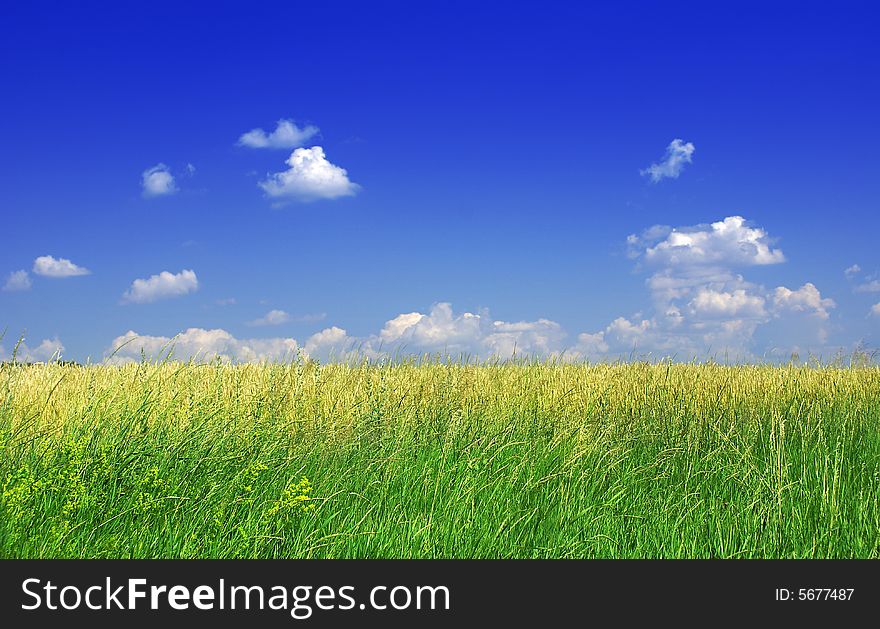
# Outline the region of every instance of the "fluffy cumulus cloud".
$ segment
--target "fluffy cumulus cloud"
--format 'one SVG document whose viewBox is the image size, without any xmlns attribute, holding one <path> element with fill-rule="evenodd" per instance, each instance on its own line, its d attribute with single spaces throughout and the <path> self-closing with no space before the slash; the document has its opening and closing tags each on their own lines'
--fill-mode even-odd
<svg viewBox="0 0 880 629">
<path fill-rule="evenodd" d="M 382 342 L 388 343 L 392 343 L 402 338 L 407 331 L 413 329 L 426 315 L 416 312 L 407 313 L 401 314 L 388 321 L 380 332 L 379 337 Z"/>
<path fill-rule="evenodd" d="M 695 296 L 689 303 L 690 313 L 695 317 L 702 319 L 725 318 L 762 318 L 766 316 L 765 306 L 765 299 L 759 295 L 751 294 L 745 289 L 741 288 L 730 291 L 720 291 L 705 287 L 700 287 Z"/>
<path fill-rule="evenodd" d="M 573 357 L 582 356 L 587 357 L 605 355 L 610 349 L 608 344 L 605 339 L 605 331 L 601 331 L 596 333 L 580 333 L 577 337 L 577 341 L 571 353 Z"/>
<path fill-rule="evenodd" d="M 749 226 L 742 216 L 732 216 L 713 223 L 694 227 L 672 228 L 657 226 L 645 230 L 641 236 L 634 235 L 628 236 L 628 243 L 636 258 L 640 253 L 648 263 L 678 268 L 720 266 L 726 267 L 776 264 L 786 261 L 782 251 L 774 248 L 768 235 L 762 228 Z"/>
<path fill-rule="evenodd" d="M 350 181 L 346 170 L 328 161 L 322 147 L 316 146 L 309 148 L 297 148 L 286 161 L 289 167 L 286 171 L 268 175 L 267 179 L 258 184 L 264 190 L 268 197 L 278 200 L 309 201 L 320 199 L 333 199 L 356 194 L 359 189 L 358 185 Z"/>
<path fill-rule="evenodd" d="M 632 351 L 642 350 L 646 344 L 655 345 L 651 340 L 654 334 L 655 322 L 635 317 L 633 321 L 625 317 L 618 317 L 603 329 L 593 333 L 582 333 L 578 335 L 576 345 L 568 351 L 569 355 L 574 358 L 595 358 L 622 355 Z"/>
<path fill-rule="evenodd" d="M 483 339 L 481 355 L 488 355 L 505 358 L 517 355 L 536 356 L 546 356 L 559 353 L 561 344 L 567 335 L 560 325 L 556 322 L 543 318 L 533 322 L 509 322 L 493 321 L 490 333 Z"/>
<path fill-rule="evenodd" d="M 239 362 L 282 361 L 294 358 L 298 355 L 299 346 L 294 339 L 286 338 L 256 339 L 237 339 L 228 332 L 221 329 L 208 330 L 199 328 L 190 328 L 173 337 L 142 335 L 131 330 L 114 339 L 105 354 L 107 361 L 116 364 L 140 360 L 143 355 L 152 360 L 159 360 L 169 357 L 179 360 L 187 360 L 208 361 L 216 359 Z"/>
<path fill-rule="evenodd" d="M 198 290 L 198 279 L 193 270 L 184 270 L 176 274 L 165 271 L 145 279 L 137 279 L 133 281 L 131 287 L 123 294 L 122 303 L 148 303 L 167 298 L 184 295 Z"/>
<path fill-rule="evenodd" d="M 388 320 L 378 333 L 361 337 L 349 335 L 345 329 L 335 326 L 326 328 L 310 336 L 301 344 L 292 338 L 238 339 L 222 329 L 209 330 L 191 328 L 173 337 L 140 335 L 132 330 L 114 339 L 105 355 L 115 363 L 140 359 L 142 353 L 152 360 L 165 357 L 173 344 L 174 357 L 181 359 L 196 358 L 202 360 L 217 358 L 239 362 L 288 359 L 305 356 L 321 360 L 380 359 L 404 355 L 439 354 L 457 357 L 466 356 L 477 358 L 556 355 L 565 352 L 565 333 L 557 323 L 547 320 L 509 322 L 493 320 L 487 311 L 455 313 L 449 303 L 437 303 L 426 313 L 406 313 Z"/>
<path fill-rule="evenodd" d="M 695 149 L 694 144 L 689 142 L 685 143 L 680 139 L 675 139 L 668 145 L 664 158 L 659 162 L 652 164 L 647 168 L 640 171 L 641 174 L 650 178 L 652 182 L 656 183 L 665 178 L 678 178 L 685 165 L 691 163 Z"/>
<path fill-rule="evenodd" d="M 785 287 L 776 287 L 773 296 L 773 304 L 777 312 L 787 311 L 808 313 L 820 319 L 825 320 L 829 318 L 828 310 L 836 307 L 835 302 L 829 298 L 822 298 L 820 292 L 813 284 L 808 282 L 795 291 Z"/>
<path fill-rule="evenodd" d="M 425 351 L 444 351 L 452 354 L 471 351 L 475 340 L 487 336 L 486 325 L 487 320 L 479 314 L 467 312 L 455 315 L 449 303 L 440 303 L 433 306 L 428 314 L 412 313 L 401 315 L 387 322 L 381 333 L 385 342 L 389 344 L 406 344 Z"/>
<path fill-rule="evenodd" d="M 364 358 L 378 358 L 378 353 L 373 351 L 371 347 L 361 348 L 358 339 L 350 337 L 344 329 L 334 326 L 314 334 L 307 339 L 304 346 L 304 355 L 321 360 L 343 360 L 350 356 L 357 357 L 360 349 Z"/>
<path fill-rule="evenodd" d="M 30 289 L 32 284 L 29 274 L 24 270 L 18 270 L 10 273 L 7 277 L 2 290 L 9 292 L 26 291 Z"/>
<path fill-rule="evenodd" d="M 439 353 L 453 355 L 470 355 L 478 357 L 496 357 L 507 358 L 517 355 L 547 355 L 560 352 L 566 334 L 558 323 L 545 319 L 534 321 L 509 322 L 493 320 L 487 309 L 477 313 L 466 312 L 455 314 L 450 303 L 436 303 L 427 314 L 417 312 L 402 314 L 388 321 L 376 337 L 367 340 L 368 346 L 376 350 L 380 347 L 402 349 L 416 353 Z"/>
<path fill-rule="evenodd" d="M 710 224 L 691 227 L 654 226 L 627 238 L 630 258 L 636 260 L 639 268 L 651 270 L 646 282 L 653 311 L 647 316 L 620 317 L 601 330 L 581 334 L 571 353 L 587 357 L 624 356 L 632 352 L 689 359 L 712 355 L 726 355 L 731 358 L 750 359 L 766 353 L 767 348 L 760 347 L 758 337 L 767 330 L 774 330 L 772 343 L 792 335 L 784 333 L 795 329 L 804 343 L 823 344 L 827 337 L 826 323 L 835 304 L 833 300 L 823 297 L 817 287 L 809 282 L 796 289 L 780 286 L 770 290 L 745 279 L 740 271 L 752 267 L 784 263 L 785 256 L 764 229 L 752 225 L 741 216 L 732 216 Z"/>
<path fill-rule="evenodd" d="M 64 346 L 57 337 L 53 339 L 44 339 L 38 346 L 31 348 L 23 341 L 19 343 L 17 348 L 5 349 L 3 345 L 0 345 L 0 360 L 5 361 L 11 361 L 14 357 L 17 362 L 47 362 L 60 359 L 64 350 Z"/>
<path fill-rule="evenodd" d="M 249 322 L 249 325 L 254 326 L 263 326 L 280 325 L 289 321 L 290 317 L 288 313 L 282 310 L 274 309 L 269 311 L 266 315 L 262 317 Z"/>
<path fill-rule="evenodd" d="M 147 198 L 171 195 L 178 191 L 175 180 L 168 167 L 164 163 L 160 163 L 145 170 L 142 174 L 142 195 Z"/>
<path fill-rule="evenodd" d="M 269 133 L 258 127 L 241 135 L 238 141 L 238 145 L 254 148 L 270 148 L 289 149 L 302 147 L 320 131 L 316 126 L 310 125 L 300 128 L 291 120 L 283 119 L 278 121 L 275 130 Z"/>
<path fill-rule="evenodd" d="M 63 278 L 77 276 L 88 275 L 90 271 L 73 263 L 69 259 L 61 258 L 57 259 L 50 255 L 45 255 L 35 259 L 32 270 L 35 274 L 46 277 L 55 278 Z"/>
</svg>

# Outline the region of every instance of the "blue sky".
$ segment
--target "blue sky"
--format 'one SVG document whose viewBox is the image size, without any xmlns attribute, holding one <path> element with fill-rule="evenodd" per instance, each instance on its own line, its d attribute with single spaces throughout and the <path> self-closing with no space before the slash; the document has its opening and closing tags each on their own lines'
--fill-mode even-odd
<svg viewBox="0 0 880 629">
<path fill-rule="evenodd" d="M 100 361 L 122 342 L 121 359 L 152 353 L 176 336 L 179 355 L 222 355 L 241 360 L 280 358 L 298 349 L 323 359 L 352 349 L 378 356 L 390 348 L 506 356 L 516 352 L 602 359 L 628 354 L 689 356 L 726 354 L 746 359 L 832 353 L 880 345 L 880 235 L 877 15 L 868 4 L 740 3 L 723 8 L 684 3 L 637 3 L 592 7 L 571 3 L 401 3 L 309 5 L 286 3 L 181 5 L 158 2 L 148 6 L 27 5 L 8 8 L 0 48 L 4 98 L 0 99 L 2 244 L 0 248 L 0 357 L 8 358 L 19 336 L 25 334 L 24 357 L 41 361 L 57 350 L 67 359 Z"/>
</svg>

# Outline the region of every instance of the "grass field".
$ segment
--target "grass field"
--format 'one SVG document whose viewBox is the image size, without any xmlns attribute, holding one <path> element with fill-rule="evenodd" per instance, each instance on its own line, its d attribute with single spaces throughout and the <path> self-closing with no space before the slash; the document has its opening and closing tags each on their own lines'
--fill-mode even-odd
<svg viewBox="0 0 880 629">
<path fill-rule="evenodd" d="M 426 362 L 392 365 L 206 365 L 174 363 L 84 367 L 58 364 L 0 367 L 0 557 L 879 557 L 880 543 L 880 368 L 688 365 L 447 364 Z"/>
</svg>

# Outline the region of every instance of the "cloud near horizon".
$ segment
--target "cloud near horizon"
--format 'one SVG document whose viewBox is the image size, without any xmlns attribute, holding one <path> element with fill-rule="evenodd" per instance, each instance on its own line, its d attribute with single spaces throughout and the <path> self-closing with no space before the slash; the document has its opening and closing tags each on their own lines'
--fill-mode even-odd
<svg viewBox="0 0 880 629">
<path fill-rule="evenodd" d="M 784 325 L 769 325 L 773 322 L 807 316 L 797 327 L 805 336 L 798 338 L 798 346 L 818 347 L 826 343 L 828 331 L 824 324 L 836 302 L 823 296 L 810 281 L 795 290 L 782 286 L 770 290 L 748 281 L 736 271 L 742 268 L 780 264 L 786 261 L 782 250 L 774 247 L 774 241 L 761 227 L 753 226 L 742 216 L 731 216 L 711 224 L 688 227 L 655 226 L 627 238 L 629 257 L 653 271 L 646 281 L 653 308 L 652 316 L 634 315 L 633 320 L 621 317 L 605 328 L 588 336 L 588 350 L 605 347 L 607 352 L 622 351 L 627 345 L 632 350 L 655 355 L 677 355 L 686 359 L 718 353 L 739 359 L 749 359 L 769 351 L 784 353 L 791 344 Z M 757 347 L 756 332 L 765 326 L 776 330 L 771 346 Z"/>
<path fill-rule="evenodd" d="M 159 360 L 170 355 L 177 360 L 187 360 L 191 359 L 209 361 L 217 358 L 234 362 L 257 362 L 267 360 L 288 360 L 296 357 L 299 347 L 295 339 L 236 339 L 227 331 L 220 329 L 209 330 L 198 328 L 190 328 L 173 337 L 140 335 L 131 330 L 113 340 L 105 355 L 107 362 L 114 364 L 121 364 L 140 360 L 141 352 L 150 359 Z"/>
<path fill-rule="evenodd" d="M 37 347 L 31 348 L 23 340 L 18 346 L 17 351 L 14 347 L 8 350 L 0 343 L 0 360 L 5 361 L 11 361 L 15 352 L 16 362 L 48 362 L 53 360 L 60 359 L 65 348 L 59 339 L 56 337 L 52 339 L 44 339 Z"/>
<path fill-rule="evenodd" d="M 427 313 L 405 313 L 390 319 L 378 333 L 367 337 L 351 337 L 343 327 L 331 326 L 313 334 L 302 343 L 292 338 L 238 339 L 226 330 L 190 328 L 174 337 L 140 335 L 131 330 L 114 340 L 104 355 L 117 363 L 141 359 L 141 350 L 149 358 L 159 358 L 167 353 L 170 345 L 174 345 L 174 356 L 183 360 L 194 358 L 208 360 L 216 358 L 238 362 L 289 359 L 301 355 L 323 360 L 355 358 L 381 359 L 401 354 L 435 354 L 509 358 L 515 355 L 540 355 L 554 353 L 565 335 L 557 323 L 543 319 L 533 322 L 513 322 L 493 321 L 488 312 L 455 314 L 450 304 L 442 302 L 434 305 Z"/>
<path fill-rule="evenodd" d="M 438 302 L 425 312 L 404 312 L 391 318 L 375 333 L 365 336 L 350 336 L 345 328 L 331 325 L 300 342 L 293 338 L 237 339 L 228 331 L 191 328 L 177 336 L 178 357 L 219 357 L 234 361 L 272 360 L 282 356 L 302 355 L 323 360 L 380 359 L 403 355 L 467 356 L 479 359 L 527 356 L 568 360 L 614 360 L 631 356 L 690 360 L 722 355 L 734 360 L 750 360 L 762 355 L 786 358 L 793 352 L 831 350 L 826 346 L 830 313 L 837 305 L 809 281 L 794 289 L 782 285 L 770 289 L 748 281 L 735 271 L 740 268 L 784 263 L 786 257 L 764 230 L 735 215 L 711 224 L 692 227 L 654 227 L 626 240 L 636 264 L 651 271 L 645 282 L 650 300 L 648 311 L 619 316 L 597 331 L 583 331 L 571 338 L 558 322 L 543 318 L 531 321 L 502 321 L 493 319 L 488 310 L 456 313 L 449 302 Z M 142 348 L 149 357 L 173 340 L 169 337 L 139 337 L 133 330 L 114 340 L 107 354 L 118 348 L 120 338 L 130 343 L 116 353 L 116 360 L 138 360 Z M 270 311 L 263 320 L 286 320 L 284 311 Z"/>
</svg>

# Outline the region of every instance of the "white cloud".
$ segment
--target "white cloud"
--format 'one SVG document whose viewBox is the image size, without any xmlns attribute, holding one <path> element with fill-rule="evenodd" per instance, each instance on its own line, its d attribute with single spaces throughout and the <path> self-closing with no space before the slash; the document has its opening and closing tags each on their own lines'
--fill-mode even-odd
<svg viewBox="0 0 880 629">
<path fill-rule="evenodd" d="M 859 293 L 869 293 L 880 292 L 880 281 L 875 275 L 866 277 L 861 283 L 854 286 L 853 291 Z M 844 272 L 848 280 L 853 280 L 862 273 L 862 268 L 857 264 L 855 264 L 845 270 Z"/>
<path fill-rule="evenodd" d="M 61 358 L 61 355 L 65 348 L 57 337 L 53 339 L 44 339 L 36 348 L 31 348 L 24 342 L 19 344 L 17 350 L 11 349 L 7 352 L 1 344 L 0 347 L 0 360 L 11 361 L 13 356 L 14 351 L 16 362 L 47 362 Z"/>
<path fill-rule="evenodd" d="M 742 286 L 743 282 L 741 276 L 735 275 L 725 268 L 713 267 L 705 268 L 663 268 L 659 269 L 645 281 L 652 295 L 655 305 L 660 309 L 665 309 L 672 301 L 686 298 L 694 293 L 701 287 L 712 286 L 718 289 L 734 289 Z"/>
<path fill-rule="evenodd" d="M 222 360 L 238 362 L 281 361 L 295 358 L 299 349 L 297 342 L 291 338 L 249 339 L 237 339 L 228 332 L 221 329 L 206 330 L 199 328 L 189 328 L 175 337 L 141 335 L 133 331 L 129 331 L 113 340 L 105 355 L 110 363 L 122 363 L 141 360 L 142 352 L 148 359 L 155 360 L 165 358 L 171 351 L 173 359 L 182 360 L 194 359 L 206 362 L 218 358 Z"/>
<path fill-rule="evenodd" d="M 784 262 L 785 258 L 781 250 L 773 248 L 771 240 L 763 229 L 749 226 L 742 216 L 731 216 L 707 226 L 686 227 L 673 229 L 654 226 L 639 236 L 632 235 L 627 239 L 632 257 L 643 255 L 646 262 L 670 267 L 692 267 L 721 265 L 727 267 L 776 264 Z"/>
<path fill-rule="evenodd" d="M 358 350 L 362 348 L 356 339 L 349 337 L 344 329 L 334 326 L 314 334 L 307 339 L 304 348 L 305 354 L 310 357 L 322 360 L 328 360 L 332 359 L 343 360 L 350 356 L 359 354 Z M 379 355 L 373 352 L 368 346 L 365 352 L 361 352 L 365 358 L 375 358 Z"/>
<path fill-rule="evenodd" d="M 176 274 L 164 271 L 147 279 L 135 279 L 130 288 L 123 295 L 123 303 L 149 303 L 160 299 L 188 294 L 198 289 L 198 281 L 195 273 L 191 270 L 184 270 Z"/>
<path fill-rule="evenodd" d="M 855 292 L 865 293 L 876 292 L 880 292 L 880 279 L 874 279 L 865 282 L 855 287 Z"/>
<path fill-rule="evenodd" d="M 480 315 L 467 312 L 455 316 L 449 303 L 438 303 L 433 306 L 429 314 L 413 313 L 398 316 L 387 322 L 383 330 L 385 334 L 384 339 L 389 342 L 403 342 L 425 350 L 447 350 L 454 354 L 460 351 L 470 351 L 473 341 L 482 336 L 480 329 L 481 323 Z"/>
<path fill-rule="evenodd" d="M 319 199 L 332 199 L 356 194 L 360 187 L 349 180 L 346 170 L 329 162 L 326 158 L 322 147 L 316 146 L 310 148 L 297 148 L 285 162 L 291 167 L 285 171 L 268 175 L 267 179 L 258 184 L 269 197 L 281 200 L 286 199 L 301 201 L 311 201 Z"/>
<path fill-rule="evenodd" d="M 32 284 L 28 273 L 24 270 L 17 270 L 19 271 L 14 271 L 9 274 L 2 290 L 7 292 L 26 291 L 30 289 Z"/>
<path fill-rule="evenodd" d="M 290 318 L 289 314 L 283 310 L 273 309 L 268 312 L 265 316 L 252 321 L 247 325 L 256 326 L 264 326 L 279 325 L 288 322 Z"/>
<path fill-rule="evenodd" d="M 577 338 L 577 343 L 573 351 L 574 357 L 582 356 L 586 357 L 605 354 L 609 351 L 609 346 L 605 340 L 605 336 L 604 332 L 592 333 L 580 333 Z"/>
<path fill-rule="evenodd" d="M 341 327 L 329 326 L 300 343 L 293 339 L 238 340 L 224 330 L 189 329 L 178 338 L 186 356 L 197 354 L 246 361 L 274 358 L 293 348 L 302 349 L 303 354 L 320 360 L 379 359 L 398 356 L 432 354 L 506 359 L 515 355 L 600 360 L 632 357 L 675 357 L 682 360 L 712 356 L 737 360 L 751 360 L 764 355 L 789 357 L 779 349 L 797 347 L 810 351 L 827 347 L 829 310 L 835 307 L 834 301 L 823 297 L 816 286 L 808 282 L 794 290 L 780 285 L 771 291 L 734 273 L 735 267 L 782 263 L 782 252 L 771 247 L 769 237 L 761 228 L 747 227 L 744 219 L 733 217 L 704 228 L 661 228 L 627 239 L 637 258 L 654 270 L 646 282 L 653 311 L 620 316 L 598 331 L 579 333 L 572 344 L 558 322 L 543 318 L 532 321 L 496 321 L 485 308 L 476 312 L 455 312 L 449 303 L 439 302 L 425 312 L 413 311 L 390 317 L 376 333 L 354 337 Z M 147 337 L 134 347 L 144 347 L 155 355 L 168 337 Z M 263 320 L 293 320 L 281 311 L 271 311 Z M 135 333 L 131 332 L 113 342 L 115 347 Z M 675 234 L 687 234 L 686 243 L 677 240 Z M 140 351 L 122 356 L 136 357 Z M 873 309 L 880 316 L 880 304 Z"/>
<path fill-rule="evenodd" d="M 749 294 L 746 289 L 737 289 L 730 292 L 713 290 L 709 288 L 703 287 L 698 290 L 696 295 L 689 305 L 693 315 L 699 318 L 761 318 L 767 316 L 764 307 L 765 299 L 759 295 Z"/>
<path fill-rule="evenodd" d="M 641 336 L 636 337 L 632 330 L 619 326 L 598 332 L 612 354 L 637 351 L 692 357 L 703 355 L 710 349 L 746 358 L 754 330 L 772 318 L 766 307 L 769 297 L 765 289 L 747 281 L 735 271 L 740 267 L 772 265 L 784 262 L 786 257 L 762 228 L 751 226 L 742 216 L 732 216 L 710 224 L 687 227 L 654 226 L 627 238 L 629 257 L 654 270 L 646 281 L 654 309 L 654 316 L 640 319 Z"/>
<path fill-rule="evenodd" d="M 634 316 L 632 320 L 626 317 L 618 317 L 603 329 L 593 333 L 582 333 L 578 335 L 576 345 L 567 351 L 572 358 L 593 359 L 615 358 L 626 357 L 634 352 L 640 355 L 648 352 L 660 350 L 664 353 L 671 347 L 669 343 L 664 343 L 663 334 L 656 320 Z M 676 349 L 681 349 L 680 344 Z"/>
<path fill-rule="evenodd" d="M 544 319 L 531 322 L 513 322 L 493 321 L 486 310 L 478 314 L 467 312 L 456 314 L 448 303 L 434 304 L 428 313 L 409 313 L 395 317 L 388 321 L 379 333 L 363 337 L 351 337 L 343 328 L 332 326 L 310 336 L 302 345 L 292 338 L 251 339 L 239 340 L 223 329 L 206 330 L 192 327 L 174 337 L 174 356 L 179 359 L 198 358 L 205 361 L 218 357 L 226 360 L 248 362 L 292 357 L 301 350 L 304 355 L 321 360 L 346 360 L 350 358 L 380 359 L 400 355 L 413 355 L 436 353 L 452 356 L 467 355 L 481 358 L 532 355 L 559 355 L 564 349 L 565 333 L 557 323 Z M 139 335 L 132 330 L 113 340 L 105 356 L 115 353 L 114 362 L 140 359 L 142 349 L 148 358 L 158 358 L 168 351 L 172 337 Z"/>
<path fill-rule="evenodd" d="M 540 319 L 533 322 L 522 322 L 510 323 L 499 321 L 494 321 L 490 332 L 481 342 L 482 348 L 479 354 L 501 357 L 510 357 L 516 355 L 532 355 L 545 356 L 557 353 L 566 333 L 558 323 L 547 319 Z"/>
<path fill-rule="evenodd" d="M 401 314 L 386 322 L 379 334 L 364 340 L 368 348 L 377 351 L 381 348 L 390 351 L 401 349 L 411 353 L 442 353 L 452 355 L 466 354 L 479 357 L 492 356 L 506 358 L 516 355 L 546 355 L 556 353 L 563 349 L 562 342 L 566 335 L 558 323 L 545 319 L 529 322 L 506 322 L 493 320 L 486 310 L 476 313 L 467 312 L 455 314 L 450 303 L 441 302 L 434 305 L 427 314 L 415 312 Z"/>
<path fill-rule="evenodd" d="M 417 312 L 413 312 L 399 315 L 387 322 L 379 334 L 380 341 L 392 343 L 398 341 L 405 333 L 419 322 L 425 315 Z"/>
<path fill-rule="evenodd" d="M 773 295 L 773 304 L 776 311 L 786 310 L 796 312 L 806 312 L 824 320 L 829 318 L 828 309 L 835 308 L 837 304 L 830 298 L 822 298 L 820 292 L 813 284 L 808 282 L 795 291 L 781 286 L 776 288 Z"/>
<path fill-rule="evenodd" d="M 32 270 L 35 274 L 47 277 L 58 278 L 87 275 L 90 271 L 73 263 L 68 259 L 61 258 L 57 259 L 50 255 L 45 255 L 35 259 Z"/>
<path fill-rule="evenodd" d="M 739 288 L 725 291 L 703 288 L 696 291 L 683 312 L 675 303 L 651 316 L 618 317 L 598 332 L 578 334 L 573 345 L 566 344 L 567 334 L 558 323 L 547 319 L 515 322 L 494 321 L 486 310 L 456 313 L 448 303 L 437 303 L 426 312 L 408 312 L 389 319 L 377 333 L 366 336 L 351 336 L 343 327 L 331 326 L 313 334 L 302 343 L 293 338 L 238 339 L 225 330 L 191 328 L 174 337 L 174 358 L 208 360 L 215 358 L 238 362 L 291 359 L 299 355 L 319 360 L 382 359 L 411 355 L 438 354 L 454 358 L 465 356 L 480 359 L 526 356 L 600 360 L 652 355 L 656 358 L 671 356 L 684 360 L 712 355 L 744 360 L 754 358 L 753 345 L 756 330 L 770 321 L 780 320 L 787 330 L 795 320 L 781 319 L 792 311 L 814 315 L 800 320 L 823 321 L 834 302 L 822 298 L 811 283 L 795 291 L 781 287 L 772 293 L 761 292 L 761 288 Z M 142 350 L 148 358 L 160 358 L 168 352 L 173 338 L 164 336 L 142 336 L 131 331 L 113 340 L 105 356 L 114 355 L 114 363 L 140 359 Z M 811 336 L 824 342 L 824 328 L 812 326 L 799 329 L 800 341 L 808 341 Z M 767 303 L 772 303 L 772 313 L 767 311 Z M 873 309 L 880 316 L 880 304 Z"/>
<path fill-rule="evenodd" d="M 824 343 L 828 332 L 825 326 L 829 309 L 835 307 L 833 300 L 822 297 L 817 288 L 809 282 L 795 291 L 782 286 L 772 291 L 748 281 L 735 271 L 742 267 L 771 265 L 785 262 L 785 256 L 763 229 L 751 225 L 741 216 L 733 216 L 711 224 L 693 227 L 655 226 L 627 238 L 629 257 L 654 270 L 646 281 L 653 307 L 651 316 L 619 317 L 603 330 L 580 335 L 573 352 L 588 356 L 624 357 L 634 350 L 639 354 L 672 355 L 685 359 L 710 355 L 727 355 L 731 358 L 749 360 L 763 353 L 758 344 L 771 328 L 774 337 L 809 343 L 812 338 Z M 799 312 L 811 316 L 797 318 Z"/>
<path fill-rule="evenodd" d="M 674 356 L 679 359 L 686 360 L 714 355 L 728 355 L 732 358 L 746 359 L 751 356 L 749 345 L 753 332 L 762 321 L 753 319 L 724 318 L 717 315 L 702 319 L 694 315 L 684 315 L 674 309 L 669 312 L 646 319 L 618 317 L 603 330 L 593 334 L 581 334 L 578 338 L 579 343 L 573 349 L 578 356 L 593 359 L 639 357 L 651 355 L 657 358 Z"/>
<path fill-rule="evenodd" d="M 655 295 L 655 314 L 651 317 L 632 320 L 622 317 L 617 319 L 605 329 L 587 337 L 590 352 L 577 347 L 583 355 L 621 357 L 633 351 L 640 355 L 673 356 L 687 360 L 709 355 L 722 356 L 738 360 L 750 360 L 763 351 L 756 345 L 758 332 L 772 321 L 786 333 L 804 344 L 815 338 L 825 342 L 828 333 L 823 324 L 828 318 L 828 310 L 835 306 L 833 300 L 823 298 L 815 287 L 808 283 L 796 291 L 783 287 L 770 291 L 736 277 L 721 284 L 710 283 L 689 290 L 684 299 L 674 297 L 666 302 Z M 815 324 L 810 325 L 797 323 L 792 317 L 798 313 L 808 314 Z"/>
<path fill-rule="evenodd" d="M 275 130 L 269 134 L 260 128 L 256 128 L 240 136 L 238 145 L 254 148 L 278 148 L 289 149 L 301 147 L 319 132 L 318 126 L 309 125 L 300 129 L 292 120 L 284 119 L 278 121 Z"/>
<path fill-rule="evenodd" d="M 691 163 L 695 147 L 693 143 L 685 143 L 679 139 L 674 139 L 668 146 L 663 160 L 648 167 L 639 173 L 644 176 L 649 176 L 652 182 L 656 183 L 660 181 L 664 178 L 677 178 L 686 164 Z"/>
<path fill-rule="evenodd" d="M 161 163 L 146 170 L 142 173 L 142 178 L 143 196 L 148 198 L 153 197 L 171 195 L 178 191 L 175 180 L 168 167 L 165 164 Z"/>
<path fill-rule="evenodd" d="M 880 303 L 878 303 L 871 307 L 871 314 L 880 317 Z"/>
<path fill-rule="evenodd" d="M 615 336 L 616 338 L 627 342 L 636 340 L 643 337 L 650 331 L 654 323 L 648 320 L 643 320 L 637 323 L 634 323 L 623 317 L 617 317 L 606 329 L 605 334 Z"/>
</svg>

